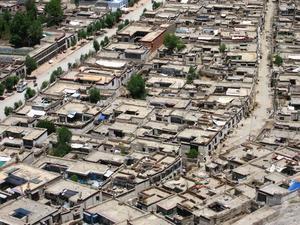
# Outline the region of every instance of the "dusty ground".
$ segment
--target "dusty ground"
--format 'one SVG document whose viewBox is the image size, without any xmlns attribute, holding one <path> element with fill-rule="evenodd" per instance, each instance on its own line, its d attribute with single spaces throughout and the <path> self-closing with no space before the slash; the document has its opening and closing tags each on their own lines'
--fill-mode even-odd
<svg viewBox="0 0 300 225">
<path fill-rule="evenodd" d="M 300 223 L 300 198 L 298 197 L 297 199 L 291 200 L 293 201 L 283 203 L 282 206 L 273 208 L 277 208 L 280 212 L 279 216 L 275 218 L 274 217 L 274 221 L 269 222 L 265 225 L 299 225 Z"/>
</svg>

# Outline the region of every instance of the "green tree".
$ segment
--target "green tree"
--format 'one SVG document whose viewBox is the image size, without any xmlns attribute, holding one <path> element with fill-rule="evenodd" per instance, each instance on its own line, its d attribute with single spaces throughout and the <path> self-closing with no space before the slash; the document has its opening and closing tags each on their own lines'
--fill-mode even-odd
<svg viewBox="0 0 300 225">
<path fill-rule="evenodd" d="M 24 12 L 17 12 L 13 18 L 10 24 L 10 35 L 11 33 L 10 43 L 14 45 L 15 47 L 32 46 L 39 44 L 40 40 L 42 37 L 42 28 L 41 23 L 38 19 L 32 18 L 33 16 Z"/>
<path fill-rule="evenodd" d="M 109 39 L 106 35 L 104 38 L 104 46 L 108 45 L 109 43 Z"/>
<path fill-rule="evenodd" d="M 182 38 L 177 37 L 176 35 L 171 33 L 167 33 L 164 37 L 164 41 L 163 42 L 166 48 L 170 51 L 174 51 L 176 49 L 178 51 L 179 51 L 185 48 L 185 46 L 181 39 Z"/>
<path fill-rule="evenodd" d="M 70 177 L 70 181 L 71 180 L 75 182 L 79 182 L 77 181 L 79 180 L 77 175 L 75 174 L 74 174 Z"/>
<path fill-rule="evenodd" d="M 74 5 L 75 3 L 76 8 L 78 8 L 80 3 L 80 0 L 74 0 Z"/>
<path fill-rule="evenodd" d="M 32 19 L 36 19 L 37 17 L 37 8 L 35 4 L 35 0 L 26 0 L 25 2 L 25 6 L 27 13 Z"/>
<path fill-rule="evenodd" d="M 11 107 L 7 107 L 7 105 L 4 109 L 4 112 L 7 117 L 9 115 L 13 112 L 13 108 Z"/>
<path fill-rule="evenodd" d="M 49 81 L 51 84 L 55 82 L 57 78 L 57 76 L 56 75 L 53 71 L 50 77 L 50 80 Z"/>
<path fill-rule="evenodd" d="M 46 88 L 49 84 L 49 82 L 47 81 L 43 81 L 41 87 L 42 90 Z"/>
<path fill-rule="evenodd" d="M 55 124 L 53 122 L 46 119 L 42 120 L 39 120 L 37 124 L 37 127 L 48 129 L 47 130 L 48 135 L 50 135 L 50 134 L 55 132 L 56 131 Z"/>
<path fill-rule="evenodd" d="M 101 96 L 100 94 L 100 90 L 96 88 L 91 88 L 89 91 L 89 99 L 91 103 L 96 103 L 100 100 Z"/>
<path fill-rule="evenodd" d="M 70 145 L 69 145 L 65 143 L 58 143 L 52 151 L 52 155 L 56 156 L 57 157 L 62 157 L 69 153 L 72 149 L 71 149 Z"/>
<path fill-rule="evenodd" d="M 195 68 L 192 66 L 190 66 L 187 77 L 187 83 L 190 84 L 192 83 L 194 79 L 198 78 L 198 76 L 196 72 L 196 68 Z"/>
<path fill-rule="evenodd" d="M 112 14 L 108 14 L 105 18 L 105 24 L 106 24 L 108 28 L 112 28 L 115 22 L 114 20 L 114 16 Z"/>
<path fill-rule="evenodd" d="M 47 23 L 48 26 L 59 25 L 59 24 L 63 19 L 63 10 L 61 6 L 61 1 L 59 0 L 50 0 L 46 5 L 44 11 L 46 15 Z"/>
<path fill-rule="evenodd" d="M 14 109 L 16 109 L 20 107 L 23 103 L 21 100 L 19 101 L 14 103 Z"/>
<path fill-rule="evenodd" d="M 93 43 L 93 46 L 96 52 L 98 52 L 100 50 L 100 46 L 99 42 L 95 39 Z"/>
<path fill-rule="evenodd" d="M 223 43 L 221 43 L 219 47 L 219 51 L 222 53 L 224 53 L 225 52 L 227 48 L 225 44 Z"/>
<path fill-rule="evenodd" d="M 26 89 L 25 98 L 27 100 L 35 96 L 36 94 L 36 90 L 29 87 Z"/>
<path fill-rule="evenodd" d="M 137 74 L 132 75 L 132 76 L 127 84 L 127 88 L 133 98 L 140 99 L 144 98 L 146 94 L 145 84 L 144 80 L 141 75 Z"/>
<path fill-rule="evenodd" d="M 152 6 L 153 11 L 154 10 L 160 7 L 161 5 L 161 3 L 159 2 L 153 1 Z"/>
<path fill-rule="evenodd" d="M 1 83 L 0 84 L 0 96 L 3 96 L 5 90 L 5 86 Z"/>
<path fill-rule="evenodd" d="M 281 56 L 277 54 L 276 56 L 275 54 L 274 63 L 275 65 L 279 67 L 280 66 L 283 64 L 283 60 Z"/>
<path fill-rule="evenodd" d="M 5 85 L 6 89 L 10 92 L 12 91 L 15 84 L 15 80 L 13 76 L 8 77 L 5 81 Z"/>
<path fill-rule="evenodd" d="M 18 76 L 12 76 L 13 82 L 14 82 L 14 86 L 17 85 L 20 79 Z"/>
<path fill-rule="evenodd" d="M 35 59 L 27 55 L 25 60 L 26 72 L 29 76 L 36 68 L 37 70 L 37 63 Z"/>
<path fill-rule="evenodd" d="M 187 157 L 193 159 L 197 158 L 199 153 L 198 154 L 198 150 L 194 148 L 191 148 L 187 154 L 186 152 Z"/>
<path fill-rule="evenodd" d="M 72 137 L 72 133 L 69 129 L 65 127 L 62 127 L 57 130 L 58 135 L 57 137 L 58 143 L 68 143 L 70 142 Z"/>
</svg>

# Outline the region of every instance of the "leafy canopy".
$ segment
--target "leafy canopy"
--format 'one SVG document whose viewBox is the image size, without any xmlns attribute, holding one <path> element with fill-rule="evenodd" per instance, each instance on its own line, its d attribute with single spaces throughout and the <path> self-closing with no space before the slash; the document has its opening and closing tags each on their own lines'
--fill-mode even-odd
<svg viewBox="0 0 300 225">
<path fill-rule="evenodd" d="M 166 48 L 168 48 L 169 51 L 174 51 L 176 49 L 178 51 L 179 51 L 185 48 L 185 46 L 182 40 L 174 34 L 170 33 L 167 33 L 164 37 L 164 39 L 163 44 L 164 44 Z"/>
<path fill-rule="evenodd" d="M 128 83 L 127 84 L 127 88 L 133 98 L 138 99 L 143 99 L 145 97 L 146 93 L 145 84 L 144 80 L 141 75 L 137 74 L 133 74 Z"/>
</svg>

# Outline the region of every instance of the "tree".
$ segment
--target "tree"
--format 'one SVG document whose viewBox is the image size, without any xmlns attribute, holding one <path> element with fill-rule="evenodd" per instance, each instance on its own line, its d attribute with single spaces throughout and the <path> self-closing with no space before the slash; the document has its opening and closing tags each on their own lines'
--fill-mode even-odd
<svg viewBox="0 0 300 225">
<path fill-rule="evenodd" d="M 152 6 L 153 11 L 154 10 L 160 7 L 161 5 L 161 3 L 159 2 L 153 1 Z"/>
<path fill-rule="evenodd" d="M 163 42 L 166 48 L 170 51 L 174 51 L 176 48 L 178 52 L 179 51 L 185 48 L 185 46 L 181 39 L 182 38 L 177 37 L 175 34 L 167 33 L 164 38 L 164 41 Z"/>
<path fill-rule="evenodd" d="M 191 148 L 187 154 L 186 152 L 187 157 L 193 159 L 197 158 L 199 153 L 198 154 L 198 150 L 194 148 Z"/>
<path fill-rule="evenodd" d="M 12 76 L 8 77 L 5 81 L 5 85 L 6 89 L 10 92 L 12 91 L 14 86 L 15 80 L 13 77 L 14 76 Z"/>
<path fill-rule="evenodd" d="M 37 17 L 37 8 L 35 4 L 35 0 L 26 0 L 25 2 L 25 6 L 27 13 L 32 19 L 36 19 Z"/>
<path fill-rule="evenodd" d="M 61 1 L 59 0 L 49 0 L 51 1 L 46 4 L 44 11 L 46 15 L 47 23 L 48 26 L 59 25 L 59 24 L 63 19 L 63 10 L 61 6 Z"/>
<path fill-rule="evenodd" d="M 72 137 L 72 133 L 69 129 L 65 127 L 62 127 L 57 130 L 58 135 L 57 137 L 58 143 L 68 143 L 70 142 Z"/>
<path fill-rule="evenodd" d="M 29 87 L 26 89 L 25 98 L 27 100 L 35 96 L 36 94 L 36 90 Z"/>
<path fill-rule="evenodd" d="M 53 71 L 50 77 L 50 80 L 49 81 L 51 84 L 55 82 L 57 78 L 57 76 L 56 75 Z"/>
<path fill-rule="evenodd" d="M 12 81 L 13 79 L 14 86 L 17 85 L 20 79 L 18 76 L 12 76 Z"/>
<path fill-rule="evenodd" d="M 64 143 L 58 143 L 56 147 L 52 150 L 52 155 L 59 157 L 62 157 L 69 153 L 72 149 L 71 148 L 68 144 Z"/>
<path fill-rule="evenodd" d="M 100 90 L 96 88 L 93 88 L 89 90 L 89 99 L 91 103 L 97 103 L 100 99 L 101 98 L 100 94 Z"/>
<path fill-rule="evenodd" d="M 132 76 L 127 84 L 127 88 L 133 98 L 140 99 L 144 98 L 146 94 L 145 85 L 144 79 L 143 79 L 141 75 L 137 74 L 132 75 Z"/>
<path fill-rule="evenodd" d="M 275 54 L 274 63 L 275 65 L 279 67 L 280 66 L 283 64 L 283 60 L 281 56 L 277 54 L 276 56 Z"/>
<path fill-rule="evenodd" d="M 108 45 L 109 41 L 109 39 L 106 35 L 104 38 L 104 46 Z"/>
<path fill-rule="evenodd" d="M 11 107 L 7 107 L 7 105 L 4 109 L 4 112 L 7 117 L 9 115 L 13 112 L 13 108 Z"/>
<path fill-rule="evenodd" d="M 190 66 L 187 77 L 187 83 L 190 84 L 194 81 L 193 80 L 197 78 L 197 76 L 196 69 L 194 67 Z"/>
<path fill-rule="evenodd" d="M 1 83 L 0 84 L 0 96 L 3 96 L 5 90 L 5 86 Z"/>
<path fill-rule="evenodd" d="M 75 174 L 74 174 L 70 177 L 70 181 L 71 180 L 75 182 L 78 182 L 79 179 L 77 175 Z"/>
<path fill-rule="evenodd" d="M 112 28 L 112 27 L 114 24 L 115 23 L 114 18 L 112 14 L 108 14 L 105 18 L 105 24 L 106 24 L 108 28 Z"/>
<path fill-rule="evenodd" d="M 44 120 L 39 120 L 37 124 L 37 127 L 48 129 L 47 130 L 48 135 L 50 135 L 50 134 L 55 132 L 56 131 L 55 124 L 53 122 L 46 119 Z"/>
<path fill-rule="evenodd" d="M 14 109 L 16 109 L 20 107 L 23 103 L 21 100 L 19 101 L 14 103 Z"/>
<path fill-rule="evenodd" d="M 43 36 L 42 31 L 42 27 L 41 23 L 38 19 L 32 18 L 35 17 L 30 14 L 23 12 L 17 12 L 13 18 L 10 24 L 10 32 L 11 36 L 10 39 L 10 43 L 17 47 L 29 46 L 33 46 L 40 43 L 40 40 Z"/>
<path fill-rule="evenodd" d="M 100 50 L 100 46 L 99 42 L 95 39 L 93 43 L 93 46 L 96 52 L 98 52 Z"/>
<path fill-rule="evenodd" d="M 74 0 L 74 5 L 75 3 L 76 8 L 78 8 L 80 3 L 80 0 Z"/>
<path fill-rule="evenodd" d="M 225 44 L 223 42 L 221 45 L 220 43 L 219 50 L 222 54 L 223 53 L 225 52 L 227 48 Z"/>
<path fill-rule="evenodd" d="M 49 82 L 47 81 L 43 81 L 41 87 L 41 89 L 45 89 L 49 84 Z"/>
<path fill-rule="evenodd" d="M 37 70 L 37 63 L 35 59 L 27 55 L 25 60 L 26 72 L 29 76 L 36 68 Z"/>
</svg>

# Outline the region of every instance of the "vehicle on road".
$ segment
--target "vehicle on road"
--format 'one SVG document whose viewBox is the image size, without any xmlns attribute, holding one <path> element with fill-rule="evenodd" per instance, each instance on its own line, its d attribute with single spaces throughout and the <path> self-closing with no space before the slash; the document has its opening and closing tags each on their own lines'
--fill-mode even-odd
<svg viewBox="0 0 300 225">
<path fill-rule="evenodd" d="M 27 82 L 22 80 L 23 81 L 20 81 L 17 85 L 16 90 L 17 88 L 17 92 L 21 93 L 22 92 L 27 88 L 28 84 Z"/>
</svg>

